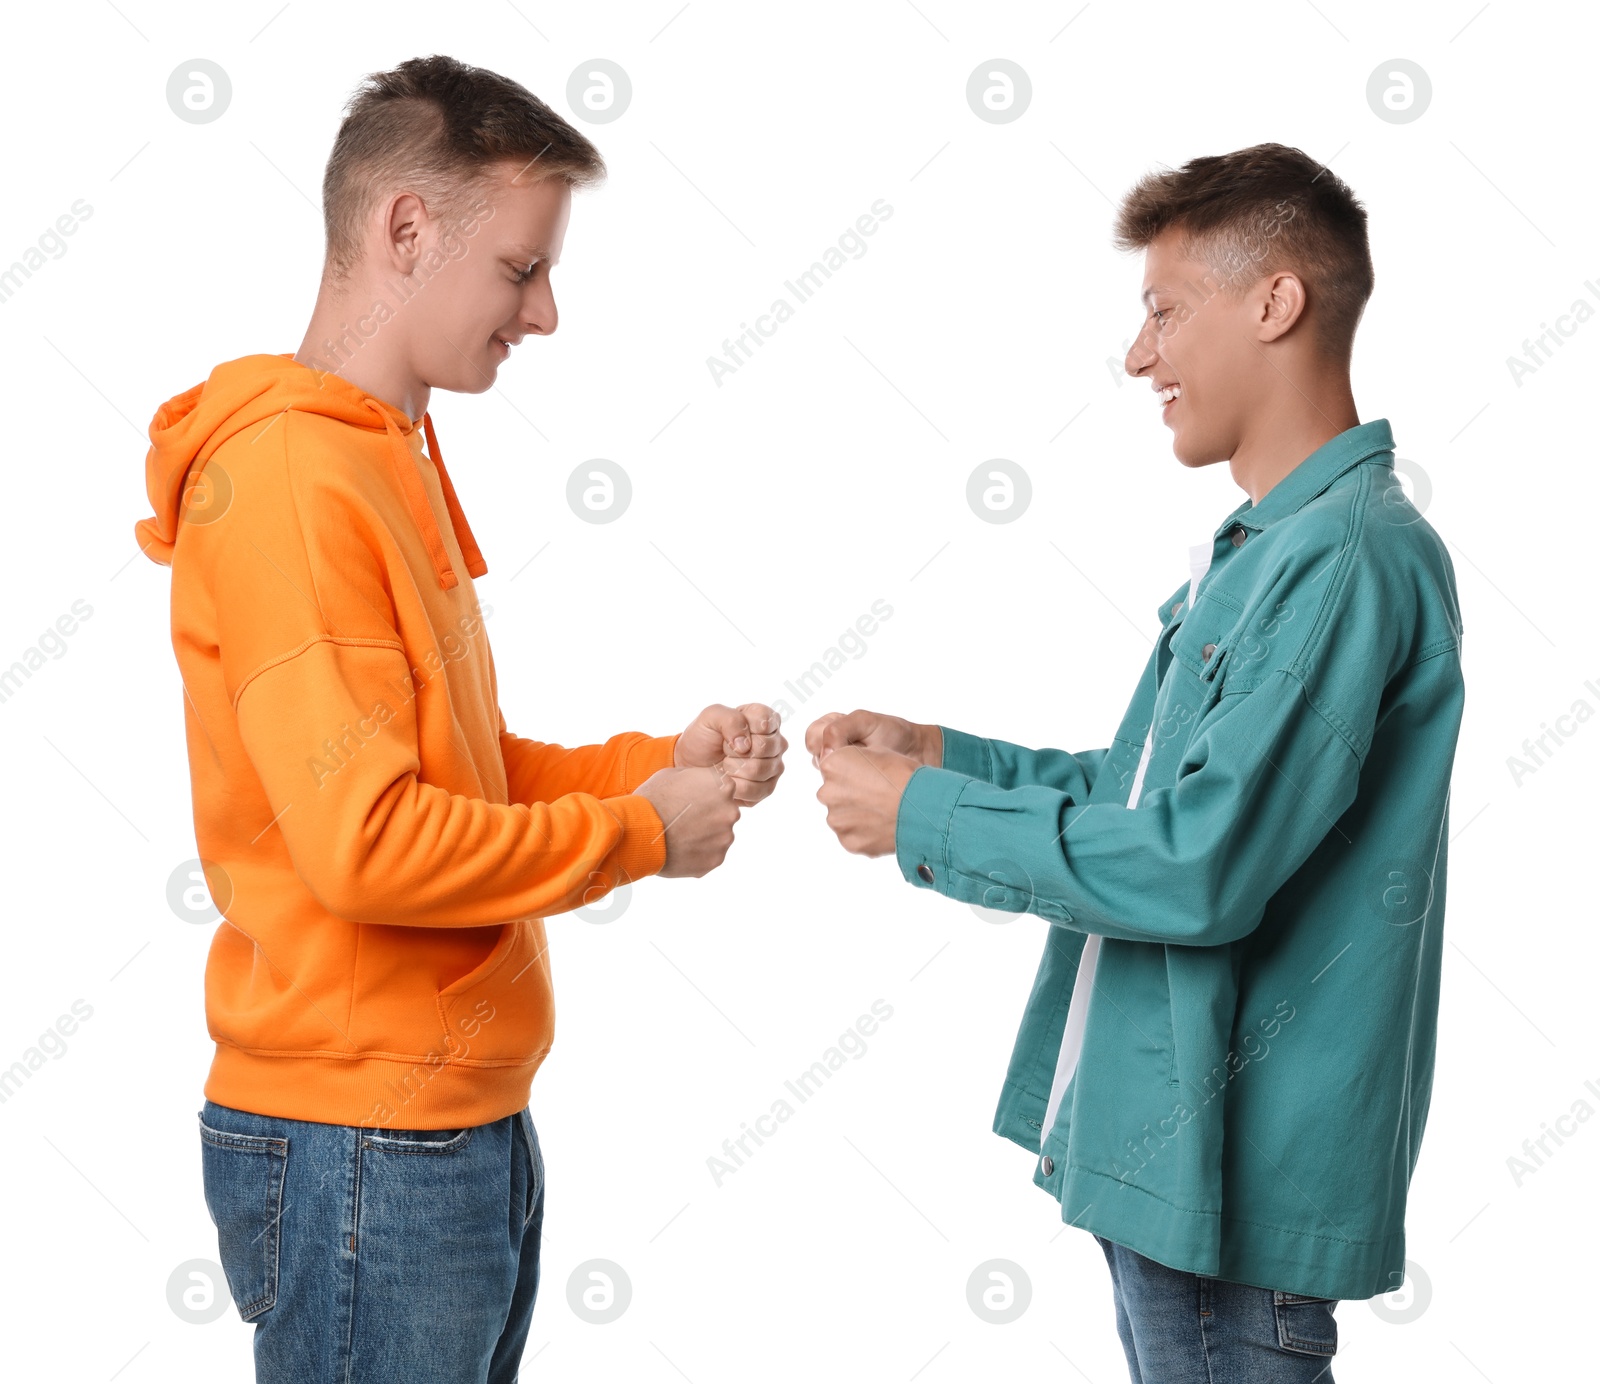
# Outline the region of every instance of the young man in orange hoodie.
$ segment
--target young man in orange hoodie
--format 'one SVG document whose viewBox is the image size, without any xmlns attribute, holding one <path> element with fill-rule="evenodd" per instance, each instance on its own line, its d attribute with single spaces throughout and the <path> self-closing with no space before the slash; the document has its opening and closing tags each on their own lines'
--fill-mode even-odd
<svg viewBox="0 0 1600 1384">
<path fill-rule="evenodd" d="M 741 809 L 773 791 L 787 745 L 771 707 L 710 705 L 678 736 L 626 732 L 574 749 L 509 733 L 473 579 L 488 570 L 449 479 L 427 409 L 433 388 L 483 393 L 515 346 L 558 325 L 549 275 L 560 256 L 573 190 L 605 174 L 595 147 L 535 96 L 509 79 L 436 55 L 369 77 L 349 105 L 324 176 L 327 258 L 314 312 L 299 352 L 231 360 L 156 412 L 145 473 L 155 516 L 136 525 L 143 551 L 172 568 L 172 640 L 182 675 L 197 843 L 220 922 L 206 964 L 206 1014 L 216 1047 L 200 1117 L 204 1188 L 232 1298 L 255 1332 L 256 1379 L 281 1384 L 318 1380 L 498 1384 L 515 1379 L 537 1291 L 545 1172 L 527 1097 L 554 1030 L 544 917 L 580 907 L 648 874 L 700 877 L 722 863 Z"/>
</svg>

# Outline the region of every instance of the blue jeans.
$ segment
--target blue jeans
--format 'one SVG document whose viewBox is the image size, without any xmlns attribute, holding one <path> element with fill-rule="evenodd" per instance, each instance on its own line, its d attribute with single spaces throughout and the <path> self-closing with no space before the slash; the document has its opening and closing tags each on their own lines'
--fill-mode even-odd
<svg viewBox="0 0 1600 1384">
<path fill-rule="evenodd" d="M 375 1129 L 291 1120 L 239 1111 L 206 1100 L 199 1114 L 205 1201 L 218 1232 L 219 1254 L 233 1300 L 243 1320 L 254 1323 L 256 1384 L 515 1384 L 538 1287 L 544 1196 L 544 1162 L 528 1110 L 486 1124 L 453 1130 Z"/>
<path fill-rule="evenodd" d="M 1335 1300 L 1284 1293 L 1174 1270 L 1096 1235 L 1109 1264 L 1115 1297 L 1118 1329 L 1134 1384 L 1332 1384 L 1331 1359 L 1336 1349 Z"/>
</svg>

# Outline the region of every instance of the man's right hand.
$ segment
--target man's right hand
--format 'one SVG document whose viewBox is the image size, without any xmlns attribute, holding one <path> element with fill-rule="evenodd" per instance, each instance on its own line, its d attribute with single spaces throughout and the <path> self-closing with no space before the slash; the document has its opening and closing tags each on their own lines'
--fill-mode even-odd
<svg viewBox="0 0 1600 1384">
<path fill-rule="evenodd" d="M 666 860 L 659 874 L 664 877 L 703 877 L 722 863 L 734 839 L 733 828 L 740 816 L 740 809 L 734 798 L 734 781 L 716 768 L 663 768 L 653 774 L 634 791 L 651 802 L 665 826 Z"/>
<path fill-rule="evenodd" d="M 943 754 L 942 729 L 936 724 L 922 724 L 879 713 L 859 709 L 847 714 L 835 712 L 826 713 L 811 723 L 806 732 L 805 743 L 815 767 L 827 752 L 849 745 L 857 745 L 888 750 L 914 758 L 927 767 L 941 767 Z"/>
</svg>

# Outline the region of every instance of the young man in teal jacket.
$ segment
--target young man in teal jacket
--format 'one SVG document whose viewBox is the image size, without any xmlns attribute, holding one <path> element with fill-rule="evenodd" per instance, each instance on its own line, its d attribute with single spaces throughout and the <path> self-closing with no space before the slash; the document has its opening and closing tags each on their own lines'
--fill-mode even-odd
<svg viewBox="0 0 1600 1384">
<path fill-rule="evenodd" d="M 1116 245 L 1145 251 L 1144 321 L 1125 368 L 1157 390 L 1179 462 L 1193 468 L 1225 460 L 1248 498 L 1189 552 L 1189 576 L 1159 603 L 1155 646 L 1107 748 L 1076 753 L 1018 745 L 863 711 L 822 717 L 807 730 L 830 825 L 848 851 L 895 856 L 907 882 L 972 904 L 1039 915 L 1051 924 L 996 1112 L 994 1130 L 1034 1153 L 1034 1182 L 1059 1200 L 1062 1220 L 1095 1233 L 1110 1264 L 1119 1333 L 1136 1383 L 1331 1380 L 1336 1300 L 1393 1292 L 1404 1282 L 1404 1204 L 1428 1109 L 1435 1055 L 1451 769 L 1462 711 L 1461 624 L 1449 554 L 1398 484 L 1388 420 L 1358 421 L 1348 373 L 1353 334 L 1374 282 L 1363 207 L 1337 177 L 1299 151 L 1270 143 L 1145 177 L 1120 207 Z"/>
</svg>

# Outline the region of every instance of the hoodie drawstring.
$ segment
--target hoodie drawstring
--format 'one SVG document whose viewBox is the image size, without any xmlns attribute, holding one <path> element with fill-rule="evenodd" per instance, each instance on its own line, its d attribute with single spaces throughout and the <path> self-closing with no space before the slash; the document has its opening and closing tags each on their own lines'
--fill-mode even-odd
<svg viewBox="0 0 1600 1384">
<path fill-rule="evenodd" d="M 469 575 L 476 579 L 487 573 L 487 565 L 476 542 L 443 461 L 430 415 L 425 412 L 423 418 L 428 453 L 436 469 L 454 532 L 467 564 Z"/>
<path fill-rule="evenodd" d="M 382 416 L 392 446 L 390 455 L 401 487 L 434 566 L 442 588 L 448 590 L 459 584 L 409 446 L 390 413 L 374 400 L 368 399 L 367 403 Z M 472 577 L 482 577 L 487 571 L 487 565 L 472 533 L 444 465 L 430 417 L 425 413 L 423 419 L 429 457 L 438 475 L 454 533 Z"/>
</svg>

